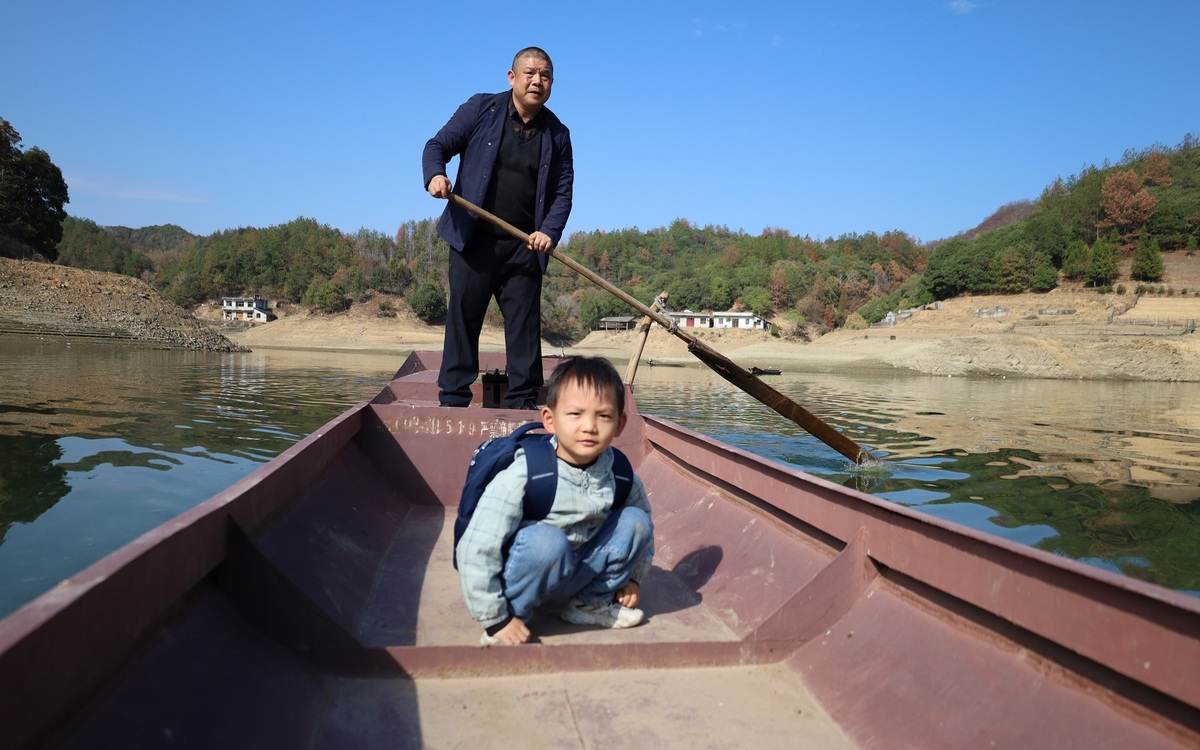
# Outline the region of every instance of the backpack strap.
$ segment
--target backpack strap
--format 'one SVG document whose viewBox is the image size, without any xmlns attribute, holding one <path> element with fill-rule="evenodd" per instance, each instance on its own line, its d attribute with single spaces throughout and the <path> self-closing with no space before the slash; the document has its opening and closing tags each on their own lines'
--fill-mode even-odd
<svg viewBox="0 0 1200 750">
<path fill-rule="evenodd" d="M 627 456 L 617 448 L 613 447 L 613 463 L 612 470 L 615 482 L 615 489 L 613 507 L 614 511 L 624 506 L 632 488 L 634 473 L 630 462 Z"/>
<path fill-rule="evenodd" d="M 491 436 L 475 450 L 469 465 L 454 524 L 455 569 L 457 566 L 457 547 L 467 529 L 479 502 L 488 485 L 496 475 L 510 466 L 518 448 L 524 448 L 527 456 L 527 469 L 526 490 L 522 502 L 522 517 L 528 519 L 539 518 L 531 515 L 528 497 L 531 490 L 539 498 L 538 507 L 543 517 L 549 513 L 557 484 L 555 475 L 547 476 L 546 466 L 553 472 L 557 469 L 553 453 L 549 448 L 549 434 L 530 434 L 543 426 L 540 422 L 529 422 L 519 426 L 506 436 Z"/>
<path fill-rule="evenodd" d="M 549 515 L 556 493 L 558 476 L 557 467 L 557 457 L 548 439 L 525 439 L 521 444 L 525 451 L 527 466 L 527 476 L 524 517 L 533 520 L 541 520 Z M 614 447 L 612 468 L 615 484 L 613 511 L 625 505 L 632 488 L 634 472 L 631 463 L 625 454 Z"/>
<path fill-rule="evenodd" d="M 556 493 L 558 476 L 556 455 L 549 441 L 549 435 L 531 435 L 520 443 L 525 452 L 527 475 L 524 505 L 524 518 L 534 520 L 541 520 L 548 516 L 552 507 Z"/>
</svg>

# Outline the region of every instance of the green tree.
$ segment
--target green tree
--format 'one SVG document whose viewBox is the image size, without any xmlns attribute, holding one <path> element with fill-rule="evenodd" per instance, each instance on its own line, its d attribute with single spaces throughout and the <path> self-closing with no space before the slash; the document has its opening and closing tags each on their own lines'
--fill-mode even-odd
<svg viewBox="0 0 1200 750">
<path fill-rule="evenodd" d="M 343 286 L 347 294 L 357 301 L 362 301 L 368 297 L 368 283 L 360 266 L 356 264 L 338 269 L 334 276 L 334 280 Z"/>
<path fill-rule="evenodd" d="M 1057 266 L 1062 264 L 1069 242 L 1068 232 L 1063 223 L 1060 212 L 1051 210 L 1038 210 L 1025 221 L 1025 238 L 1035 251 L 1046 253 L 1052 262 Z"/>
<path fill-rule="evenodd" d="M 328 313 L 340 312 L 346 309 L 346 289 L 340 282 L 328 280 L 321 276 L 314 276 L 303 298 L 303 304 L 315 310 L 319 310 Z"/>
<path fill-rule="evenodd" d="M 1074 239 L 1069 244 L 1062 268 L 1064 277 L 1073 280 L 1079 280 L 1084 278 L 1091 256 L 1091 251 L 1082 239 Z"/>
<path fill-rule="evenodd" d="M 1048 255 L 1040 253 L 1035 257 L 1034 268 L 1030 280 L 1030 287 L 1033 291 L 1041 293 L 1047 292 L 1055 288 L 1058 282 L 1058 270 L 1051 261 Z"/>
<path fill-rule="evenodd" d="M 992 272 L 996 291 L 1007 294 L 1013 294 L 1022 292 L 1029 286 L 1030 276 L 1027 264 L 1024 255 L 1014 247 L 1008 247 L 993 259 Z"/>
<path fill-rule="evenodd" d="M 872 324 L 880 322 L 886 315 L 890 311 L 898 309 L 900 293 L 898 291 L 892 294 L 875 298 L 857 310 L 857 314 L 862 317 L 867 324 Z"/>
<path fill-rule="evenodd" d="M 601 318 L 607 317 L 632 314 L 627 306 L 620 300 L 605 292 L 594 291 L 585 294 L 579 303 L 579 325 L 584 332 L 595 330 Z M 672 302 L 675 297 L 672 293 Z"/>
<path fill-rule="evenodd" d="M 991 268 L 991 258 L 984 245 L 961 238 L 954 238 L 940 245 L 929 259 L 924 278 L 929 292 L 936 299 L 946 299 L 965 293 L 982 293 L 990 291 L 992 283 Z"/>
<path fill-rule="evenodd" d="M 571 294 L 561 294 L 553 299 L 543 299 L 541 308 L 542 316 L 542 336 L 550 343 L 562 346 L 571 344 L 579 339 L 580 332 L 578 324 L 579 303 Z"/>
<path fill-rule="evenodd" d="M 22 153 L 20 135 L 7 120 L 0 118 L 0 234 L 21 243 L 51 260 L 57 259 L 57 246 L 62 237 L 62 223 L 66 215 L 64 205 L 69 201 L 68 190 L 60 169 L 53 163 L 46 152 L 35 146 Z"/>
<path fill-rule="evenodd" d="M 1133 253 L 1131 267 L 1131 277 L 1136 280 L 1151 281 L 1161 281 L 1165 268 L 1158 243 L 1156 238 L 1152 237 L 1147 241 L 1140 243 Z"/>
<path fill-rule="evenodd" d="M 784 335 L 790 337 L 800 337 L 804 335 L 804 329 L 807 324 L 807 321 L 803 313 L 794 309 L 789 311 L 785 316 L 785 320 Z"/>
<path fill-rule="evenodd" d="M 1183 211 L 1193 211 L 1200 206 L 1194 205 L 1189 208 L 1181 210 L 1181 206 L 1188 202 L 1186 196 L 1165 195 L 1160 199 L 1159 206 L 1144 229 L 1157 239 L 1161 250 L 1175 250 L 1183 248 L 1186 244 L 1187 232 L 1187 218 Z"/>
<path fill-rule="evenodd" d="M 702 307 L 706 297 L 704 281 L 695 277 L 683 277 L 667 287 L 670 294 L 671 306 L 676 309 L 698 309 Z"/>
<path fill-rule="evenodd" d="M 1100 235 L 1096 225 L 1101 219 L 1100 197 L 1106 173 L 1093 166 L 1086 166 L 1078 177 L 1073 177 L 1068 180 L 1059 199 L 1064 224 L 1070 232 L 1072 237 L 1093 242 Z"/>
<path fill-rule="evenodd" d="M 709 283 L 708 294 L 704 306 L 716 311 L 729 310 L 734 298 L 734 291 L 730 282 L 725 276 L 718 276 L 714 275 Z"/>
<path fill-rule="evenodd" d="M 761 316 L 769 315 L 773 310 L 771 293 L 767 288 L 759 286 L 748 287 L 743 290 L 741 297 L 743 304 L 753 312 Z"/>
<path fill-rule="evenodd" d="M 936 300 L 928 291 L 924 285 L 922 276 L 916 275 L 906 280 L 895 293 L 898 297 L 897 309 L 908 309 L 932 303 Z"/>
<path fill-rule="evenodd" d="M 1091 256 L 1084 274 L 1085 280 L 1094 286 L 1108 286 L 1117 278 L 1119 271 L 1117 259 L 1117 243 L 1108 237 L 1100 237 L 1092 247 Z"/>
<path fill-rule="evenodd" d="M 373 288 L 381 292 L 402 295 L 406 293 L 413 282 L 413 276 L 411 270 L 401 260 L 394 258 L 387 263 L 376 268 L 371 279 L 371 284 Z"/>
<path fill-rule="evenodd" d="M 426 323 L 434 324 L 442 322 L 447 310 L 447 300 L 445 290 L 439 285 L 427 281 L 420 285 L 408 300 L 410 306 L 416 315 Z"/>
</svg>

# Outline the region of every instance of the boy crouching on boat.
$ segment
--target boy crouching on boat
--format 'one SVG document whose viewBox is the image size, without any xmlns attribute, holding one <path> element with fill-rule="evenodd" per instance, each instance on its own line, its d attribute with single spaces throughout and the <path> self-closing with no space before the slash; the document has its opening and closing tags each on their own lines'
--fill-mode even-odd
<svg viewBox="0 0 1200 750">
<path fill-rule="evenodd" d="M 560 617 L 569 623 L 623 629 L 642 623 L 641 582 L 649 571 L 654 551 L 650 506 L 641 480 L 634 475 L 624 504 L 613 510 L 617 484 L 613 475 L 614 451 L 609 447 L 626 425 L 624 384 L 613 366 L 604 359 L 577 357 L 561 363 L 552 373 L 541 417 L 557 458 L 557 487 L 548 516 L 538 522 L 525 519 L 523 507 L 527 467 L 524 448 L 518 449 L 511 465 L 496 474 L 484 490 L 456 550 L 463 594 L 470 613 L 484 629 L 481 645 L 528 643 L 532 637 L 527 622 L 539 606 L 560 607 Z"/>
</svg>

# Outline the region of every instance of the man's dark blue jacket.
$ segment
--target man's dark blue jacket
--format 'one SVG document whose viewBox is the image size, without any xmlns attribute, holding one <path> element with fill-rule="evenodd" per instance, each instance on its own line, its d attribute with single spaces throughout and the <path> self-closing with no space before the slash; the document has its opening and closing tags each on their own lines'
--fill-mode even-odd
<svg viewBox="0 0 1200 750">
<path fill-rule="evenodd" d="M 481 205 L 494 171 L 512 92 L 506 91 L 498 94 L 477 94 L 461 105 L 443 128 L 425 146 L 422 159 L 424 182 L 426 188 L 434 176 L 447 173 L 446 164 L 455 154 L 460 156 L 458 175 L 452 190 L 476 205 Z M 549 236 L 555 246 L 560 242 L 572 205 L 573 174 L 573 156 L 569 130 L 549 109 L 542 107 L 543 127 L 534 214 L 535 229 Z M 470 236 L 477 220 L 476 215 L 450 202 L 438 222 L 437 231 L 452 247 L 461 252 Z M 548 258 L 545 254 L 538 254 L 544 271 Z"/>
</svg>

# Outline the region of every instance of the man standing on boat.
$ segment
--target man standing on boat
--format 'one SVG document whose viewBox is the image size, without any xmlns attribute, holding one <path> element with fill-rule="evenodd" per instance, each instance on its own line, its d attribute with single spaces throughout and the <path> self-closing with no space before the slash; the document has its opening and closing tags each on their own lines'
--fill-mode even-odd
<svg viewBox="0 0 1200 750">
<path fill-rule="evenodd" d="M 531 235 L 526 245 L 453 203 L 447 205 L 436 228 L 455 252 L 450 253 L 448 306 L 442 363 L 438 381 L 440 405 L 463 407 L 471 402 L 470 386 L 478 376 L 478 341 L 490 299 L 495 296 L 504 320 L 509 387 L 505 407 L 534 409 L 538 389 L 543 385 L 540 331 L 541 282 L 550 251 L 559 243 L 572 206 L 573 158 L 569 131 L 545 105 L 551 94 L 554 67 L 546 51 L 530 46 L 518 52 L 507 75 L 511 90 L 496 94 L 477 94 L 460 106 L 444 127 L 424 147 L 422 165 L 426 189 L 433 197 L 446 199 L 452 191 Z M 451 189 L 446 164 L 456 155 L 460 157 L 457 179 Z"/>
</svg>

